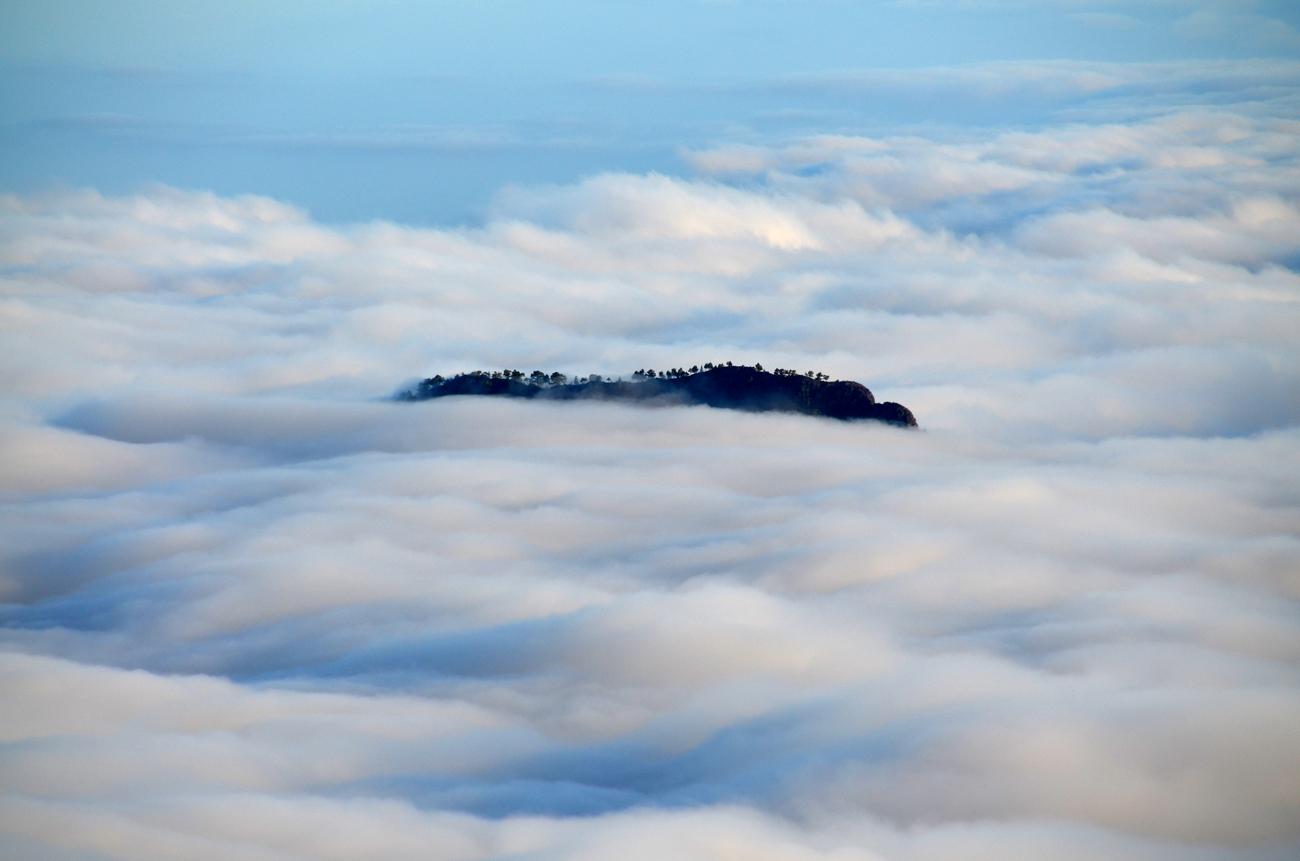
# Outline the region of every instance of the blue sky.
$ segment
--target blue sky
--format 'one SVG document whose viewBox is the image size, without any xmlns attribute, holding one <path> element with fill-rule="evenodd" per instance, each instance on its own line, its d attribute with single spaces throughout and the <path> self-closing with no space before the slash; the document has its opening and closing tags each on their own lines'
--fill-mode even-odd
<svg viewBox="0 0 1300 861">
<path fill-rule="evenodd" d="M 1300 51 L 1299 12 L 1288 3 L 876 2 L 769 0 L 726 2 L 330 2 L 55 2 L 5 4 L 0 29 L 0 188 L 27 191 L 58 184 L 125 192 L 153 182 L 232 193 L 259 192 L 291 200 L 332 221 L 381 217 L 425 224 L 479 220 L 496 190 L 507 184 L 570 180 L 603 170 L 681 171 L 681 149 L 826 132 L 870 134 L 922 125 L 1039 125 L 1080 102 L 1080 92 L 1017 88 L 974 92 L 958 80 L 932 87 L 900 71 L 1014 62 L 1127 63 L 1294 57 Z M 899 69 L 896 76 L 852 87 L 853 75 Z"/>
</svg>

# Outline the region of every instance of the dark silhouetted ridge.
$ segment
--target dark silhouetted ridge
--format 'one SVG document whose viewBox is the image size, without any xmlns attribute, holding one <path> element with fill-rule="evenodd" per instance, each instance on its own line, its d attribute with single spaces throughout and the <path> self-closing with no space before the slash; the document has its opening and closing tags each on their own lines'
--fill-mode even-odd
<svg viewBox="0 0 1300 861">
<path fill-rule="evenodd" d="M 895 402 L 877 403 L 869 388 L 855 381 L 833 381 L 822 373 L 799 373 L 783 369 L 768 373 L 759 366 L 708 366 L 659 372 L 638 370 L 630 381 L 609 379 L 595 375 L 570 381 L 563 374 L 535 371 L 528 375 L 514 370 L 488 372 L 475 371 L 450 377 L 433 376 L 397 395 L 398 400 L 415 401 L 458 395 L 486 395 L 551 400 L 607 400 L 707 406 L 748 411 L 781 411 L 846 420 L 870 419 L 907 427 L 918 426 L 911 410 Z"/>
</svg>

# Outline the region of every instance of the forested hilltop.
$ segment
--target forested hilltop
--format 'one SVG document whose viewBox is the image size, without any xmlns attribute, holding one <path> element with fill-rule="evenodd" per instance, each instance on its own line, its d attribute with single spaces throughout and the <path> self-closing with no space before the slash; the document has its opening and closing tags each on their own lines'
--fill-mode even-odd
<svg viewBox="0 0 1300 861">
<path fill-rule="evenodd" d="M 633 373 L 630 380 L 614 379 L 596 374 L 570 379 L 563 374 L 537 370 L 527 374 L 520 370 L 472 371 L 446 378 L 435 374 L 396 396 L 399 400 L 414 401 L 457 395 L 488 395 L 555 400 L 611 400 L 700 405 L 749 411 L 783 411 L 845 420 L 870 419 L 908 427 L 918 426 L 911 410 L 895 402 L 877 402 L 868 387 L 854 381 L 831 380 L 824 372 L 799 372 L 787 369 L 765 370 L 761 364 L 750 367 L 708 363 L 702 366 L 666 370 L 640 369 Z"/>
</svg>

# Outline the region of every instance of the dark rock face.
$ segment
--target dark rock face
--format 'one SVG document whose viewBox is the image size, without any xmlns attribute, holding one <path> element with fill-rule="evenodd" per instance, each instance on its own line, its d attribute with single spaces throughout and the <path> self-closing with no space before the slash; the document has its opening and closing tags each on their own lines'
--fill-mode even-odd
<svg viewBox="0 0 1300 861">
<path fill-rule="evenodd" d="M 909 409 L 894 402 L 877 403 L 869 388 L 854 381 L 824 381 L 797 374 L 779 375 L 748 367 L 719 367 L 683 376 L 612 382 L 594 381 L 542 386 L 516 379 L 495 378 L 481 374 L 468 374 L 446 379 L 427 379 L 397 397 L 402 400 L 415 401 L 458 395 L 490 395 L 551 400 L 618 400 L 706 406 L 752 411 L 783 411 L 845 420 L 870 419 L 906 427 L 917 427 L 917 421 Z"/>
</svg>

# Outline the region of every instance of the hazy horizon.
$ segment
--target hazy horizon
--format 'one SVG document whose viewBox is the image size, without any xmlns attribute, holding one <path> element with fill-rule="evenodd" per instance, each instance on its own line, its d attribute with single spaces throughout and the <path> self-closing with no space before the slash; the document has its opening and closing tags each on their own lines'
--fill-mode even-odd
<svg viewBox="0 0 1300 861">
<path fill-rule="evenodd" d="M 844 0 L 670 0 L 653 4 L 590 2 L 339 0 L 327 4 L 134 0 L 49 0 L 8 6 L 0 39 L 0 189 L 28 193 L 57 185 L 131 194 L 156 183 L 228 194 L 265 194 L 299 206 L 328 223 L 384 219 L 423 225 L 482 224 L 503 186 L 572 182 L 599 172 L 691 174 L 690 152 L 730 144 L 762 145 L 827 134 L 980 138 L 1006 127 L 1032 131 L 1069 122 L 1095 123 L 1100 112 L 1125 120 L 1145 114 L 1144 99 L 1185 98 L 1212 105 L 1255 77 L 1269 78 L 1269 60 L 1286 65 L 1300 58 L 1300 8 L 1288 2 L 1006 2 L 848 2 Z"/>
</svg>

